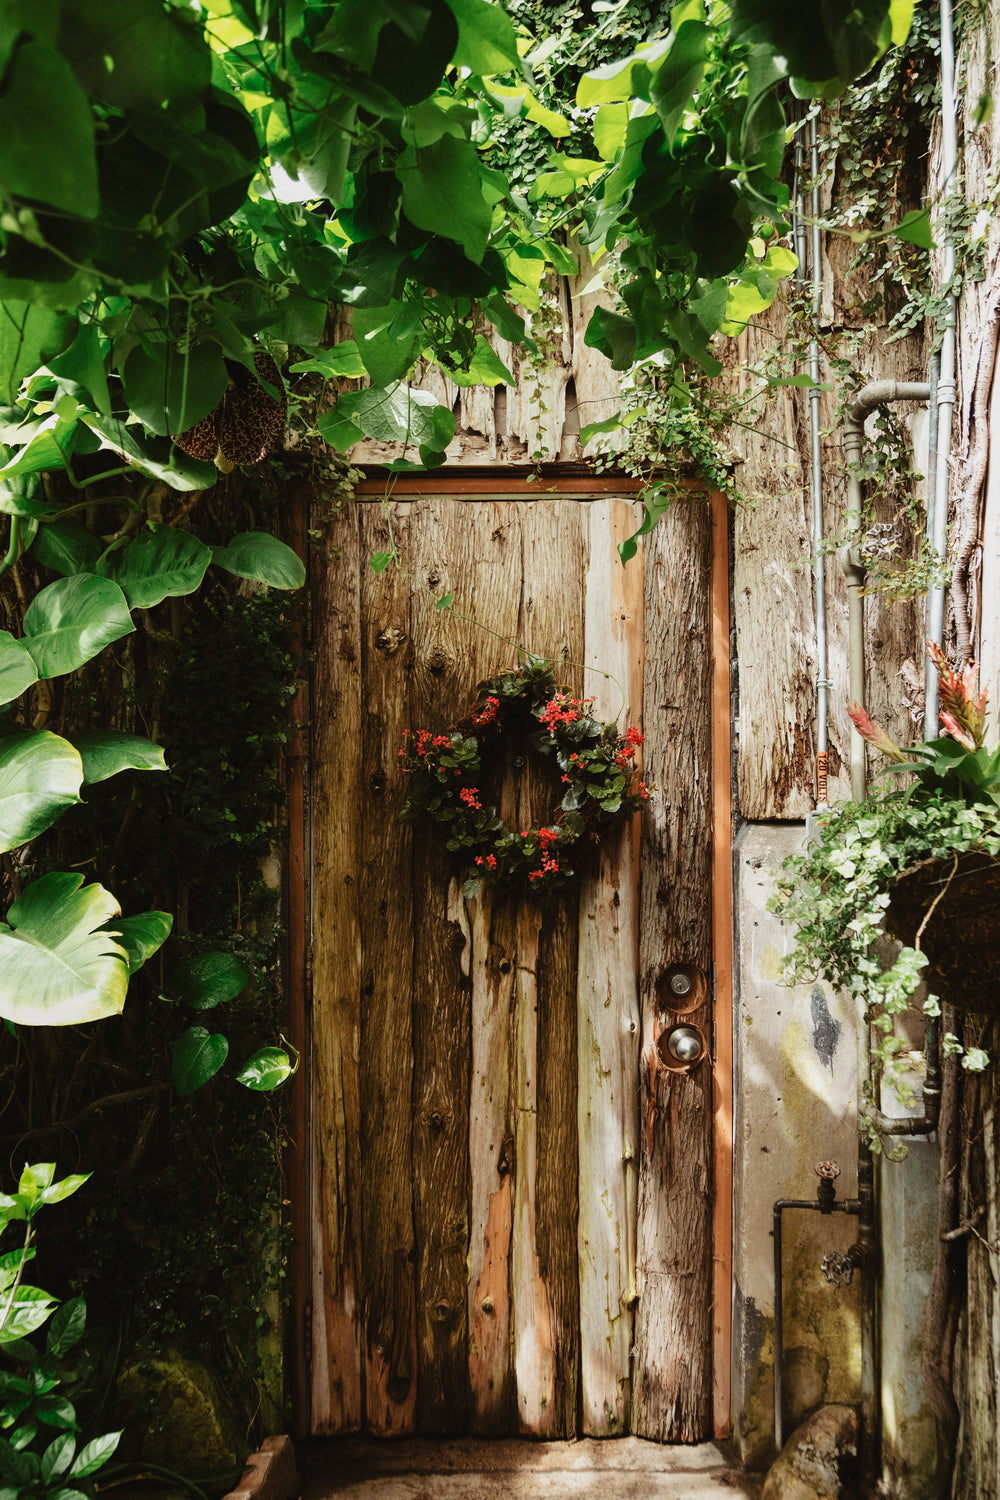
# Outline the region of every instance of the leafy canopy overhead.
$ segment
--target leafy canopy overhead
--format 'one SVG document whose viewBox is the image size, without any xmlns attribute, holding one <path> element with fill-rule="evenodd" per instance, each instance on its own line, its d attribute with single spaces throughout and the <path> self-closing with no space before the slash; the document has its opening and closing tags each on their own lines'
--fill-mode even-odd
<svg viewBox="0 0 1000 1500">
<path fill-rule="evenodd" d="M 587 338 L 621 369 L 654 352 L 716 368 L 710 338 L 768 302 L 785 267 L 762 265 L 760 224 L 783 228 L 787 193 L 778 180 L 787 136 L 781 89 L 833 94 L 907 33 L 912 0 L 866 0 L 814 9 L 784 0 L 683 0 L 664 13 L 662 30 L 627 56 L 584 73 L 565 114 L 540 101 L 535 69 L 560 61 L 490 0 L 102 0 L 10 0 L 0 27 L 0 401 L 0 483 L 43 537 L 54 512 L 35 501 L 38 475 L 103 446 L 176 488 L 204 488 L 213 470 L 181 454 L 170 439 L 214 411 L 239 365 L 252 373 L 254 347 L 263 343 L 283 362 L 291 345 L 324 368 L 328 304 L 353 308 L 356 334 L 346 374 L 367 376 L 385 399 L 349 404 L 325 432 L 336 447 L 401 426 L 427 462 L 438 462 L 448 437 L 441 420 L 393 394 L 422 355 L 464 380 L 505 378 L 485 356 L 476 321 L 484 315 L 510 340 L 524 337 L 523 311 L 536 308 L 544 266 L 566 271 L 572 234 L 595 255 L 617 246 L 624 273 L 622 311 L 597 310 Z M 548 142 L 541 170 L 513 187 L 496 136 L 513 125 Z"/>
</svg>

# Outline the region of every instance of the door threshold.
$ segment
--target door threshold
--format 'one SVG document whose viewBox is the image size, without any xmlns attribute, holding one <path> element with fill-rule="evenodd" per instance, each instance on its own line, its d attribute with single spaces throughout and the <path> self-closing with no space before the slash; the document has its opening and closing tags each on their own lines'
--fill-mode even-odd
<svg viewBox="0 0 1000 1500">
<path fill-rule="evenodd" d="M 520 1439 L 463 1438 L 448 1440 L 417 1438 L 383 1440 L 357 1436 L 306 1440 L 297 1444 L 298 1466 L 303 1479 L 302 1500 L 369 1500 L 454 1500 L 553 1500 L 560 1496 L 592 1495 L 603 1500 L 722 1500 L 727 1497 L 759 1498 L 764 1476 L 743 1473 L 728 1442 L 669 1446 L 634 1437 L 548 1442 Z"/>
</svg>

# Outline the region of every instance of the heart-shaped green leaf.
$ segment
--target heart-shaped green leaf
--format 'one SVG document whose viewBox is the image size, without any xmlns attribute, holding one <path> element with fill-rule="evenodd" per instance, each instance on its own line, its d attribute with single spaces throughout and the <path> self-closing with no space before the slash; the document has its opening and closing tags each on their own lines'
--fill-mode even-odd
<svg viewBox="0 0 1000 1500">
<path fill-rule="evenodd" d="M 6 631 L 0 631 L 0 704 L 11 702 L 37 681 L 38 675 L 34 662 L 21 641 L 17 640 Z"/>
<path fill-rule="evenodd" d="M 118 917 L 106 924 L 106 928 L 120 943 L 125 950 L 130 977 L 137 972 L 143 965 L 165 942 L 172 929 L 173 915 L 156 910 L 127 917 Z"/>
<path fill-rule="evenodd" d="M 86 574 L 77 574 L 50 584 L 35 596 L 24 615 L 24 646 L 34 661 L 40 678 L 47 679 L 74 671 L 109 645 L 135 629 L 126 599 L 120 588 L 111 580 Z"/>
<path fill-rule="evenodd" d="M 66 737 L 80 755 L 83 767 L 83 784 L 90 785 L 103 781 L 124 770 L 166 771 L 163 748 L 140 736 L 117 731 L 100 730 L 86 732 Z"/>
<path fill-rule="evenodd" d="M 249 970 L 232 954 L 220 950 L 192 955 L 177 967 L 170 986 L 171 992 L 182 1004 L 194 1009 L 208 1009 L 237 997 L 244 989 L 249 979 Z"/>
<path fill-rule="evenodd" d="M 212 559 L 212 549 L 189 533 L 166 525 L 154 524 L 149 531 L 140 535 L 123 550 L 109 554 L 98 567 L 103 576 L 112 577 L 124 593 L 131 608 L 151 608 L 167 597 L 187 595 L 197 590 Z"/>
<path fill-rule="evenodd" d="M 289 546 L 267 533 L 253 531 L 239 534 L 227 546 L 214 549 L 213 558 L 215 563 L 236 576 L 250 579 L 277 588 L 293 590 L 303 586 L 306 577 L 304 565 L 298 556 Z"/>
<path fill-rule="evenodd" d="M 0 738 L 0 852 L 13 849 L 35 837 L 49 827 L 65 809 L 80 801 L 79 790 L 82 783 L 82 764 L 79 754 L 69 742 L 47 731 L 14 732 Z"/>
<path fill-rule="evenodd" d="M 219 1034 L 210 1034 L 204 1027 L 191 1027 L 175 1041 L 172 1051 L 172 1075 L 176 1091 L 183 1097 L 189 1095 L 215 1075 L 222 1066 L 228 1054 L 228 1043 L 225 1037 Z"/>
</svg>

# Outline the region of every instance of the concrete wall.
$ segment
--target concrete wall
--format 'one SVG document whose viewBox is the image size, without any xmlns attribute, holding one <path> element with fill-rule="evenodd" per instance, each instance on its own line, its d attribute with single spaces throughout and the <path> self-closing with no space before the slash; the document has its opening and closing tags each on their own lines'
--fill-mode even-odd
<svg viewBox="0 0 1000 1500">
<path fill-rule="evenodd" d="M 735 852 L 736 953 L 735 1068 L 733 1431 L 744 1464 L 765 1467 L 772 1457 L 774 1312 L 772 1206 L 776 1198 L 814 1198 L 818 1181 L 812 1170 L 817 1161 L 834 1158 L 842 1167 L 837 1196 L 850 1198 L 857 1193 L 856 1050 L 854 1004 L 821 985 L 789 987 L 783 983 L 781 960 L 793 945 L 791 928 L 765 909 L 785 857 L 803 848 L 803 824 L 748 824 L 737 837 Z M 855 1218 L 792 1209 L 784 1213 L 784 1419 L 786 1436 L 807 1412 L 824 1403 L 856 1403 L 861 1382 L 857 1287 L 839 1291 L 826 1281 L 819 1264 L 827 1251 L 846 1251 L 856 1236 Z"/>
</svg>

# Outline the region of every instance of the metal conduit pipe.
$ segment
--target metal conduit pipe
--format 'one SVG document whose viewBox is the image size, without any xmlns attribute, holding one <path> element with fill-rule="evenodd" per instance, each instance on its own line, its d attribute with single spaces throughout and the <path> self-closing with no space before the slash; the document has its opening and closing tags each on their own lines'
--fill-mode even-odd
<svg viewBox="0 0 1000 1500">
<path fill-rule="evenodd" d="M 797 1209 L 818 1211 L 825 1214 L 840 1213 L 858 1216 L 862 1205 L 858 1199 L 836 1200 L 834 1183 L 839 1170 L 833 1162 L 821 1162 L 815 1169 L 820 1180 L 816 1199 L 779 1199 L 772 1205 L 773 1223 L 774 1296 L 774 1369 L 773 1373 L 774 1405 L 773 1432 L 776 1453 L 780 1454 L 784 1440 L 784 1429 L 782 1404 L 783 1340 L 782 1235 L 782 1216 L 785 1210 Z"/>
<path fill-rule="evenodd" d="M 832 684 L 829 678 L 825 584 L 823 490 L 822 458 L 820 436 L 821 367 L 817 330 L 822 304 L 822 244 L 819 217 L 819 160 L 816 115 L 809 122 L 811 186 L 811 264 L 813 331 L 809 346 L 809 372 L 812 384 L 809 390 L 811 457 L 812 529 L 814 568 L 817 667 L 817 711 L 816 736 L 817 806 L 824 809 L 828 802 L 828 700 Z"/>
<path fill-rule="evenodd" d="M 949 468 L 953 412 L 956 390 L 956 335 L 957 299 L 953 292 L 949 292 L 943 328 L 936 396 L 937 430 L 934 494 L 928 506 L 928 537 L 933 555 L 943 563 L 947 547 Z M 941 0 L 942 158 L 943 187 L 946 194 L 954 190 L 958 162 L 955 89 L 955 60 L 951 0 Z M 935 738 L 938 730 L 938 678 L 929 660 L 925 665 L 925 739 Z M 927 614 L 927 638 L 941 643 L 944 629 L 944 584 L 936 584 L 929 592 Z M 955 275 L 956 261 L 955 248 L 950 235 L 946 235 L 943 250 L 942 281 L 944 289 L 950 289 Z"/>
<path fill-rule="evenodd" d="M 872 381 L 859 391 L 845 419 L 843 437 L 847 469 L 846 546 L 841 552 L 841 562 L 847 580 L 849 613 L 849 694 L 852 702 L 865 703 L 864 581 L 865 569 L 860 546 L 862 499 L 860 467 L 864 440 L 864 424 L 868 415 L 880 405 L 905 400 L 925 402 L 929 400 L 930 388 L 927 382 Z M 866 795 L 865 744 L 856 728 L 852 724 L 850 743 L 851 796 L 854 801 L 863 801 Z"/>
</svg>

